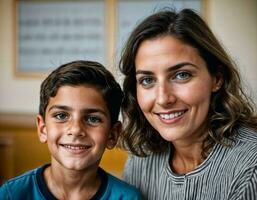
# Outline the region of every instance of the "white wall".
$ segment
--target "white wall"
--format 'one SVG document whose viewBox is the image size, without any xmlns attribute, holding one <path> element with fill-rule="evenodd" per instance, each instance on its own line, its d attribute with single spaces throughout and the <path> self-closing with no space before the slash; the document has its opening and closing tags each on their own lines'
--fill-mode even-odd
<svg viewBox="0 0 257 200">
<path fill-rule="evenodd" d="M 13 73 L 15 61 L 15 55 L 14 42 L 16 42 L 14 32 L 14 16 L 12 12 L 14 8 L 13 5 L 14 0 L 0 0 L 0 112 L 13 112 L 32 113 L 36 113 L 37 111 L 39 99 L 39 90 L 41 79 L 25 78 L 20 78 L 14 77 L 14 73 Z"/>
<path fill-rule="evenodd" d="M 237 63 L 247 90 L 253 97 L 257 105 L 257 0 L 209 0 L 207 4 L 209 8 L 208 22 L 214 32 L 222 42 L 225 47 L 228 51 L 231 56 Z"/>
<path fill-rule="evenodd" d="M 240 68 L 246 82 L 252 89 L 252 91 L 255 95 L 255 102 L 257 102 L 257 21 L 257 0 L 207 0 L 207 18 L 209 24 L 215 33 L 229 51 L 233 58 L 235 58 Z M 14 31 L 13 4 L 14 0 L 0 0 L 0 112 L 36 113 L 38 108 L 39 93 L 39 89 L 42 79 L 38 78 L 18 78 L 13 75 L 13 70 L 15 61 L 14 38 Z"/>
</svg>

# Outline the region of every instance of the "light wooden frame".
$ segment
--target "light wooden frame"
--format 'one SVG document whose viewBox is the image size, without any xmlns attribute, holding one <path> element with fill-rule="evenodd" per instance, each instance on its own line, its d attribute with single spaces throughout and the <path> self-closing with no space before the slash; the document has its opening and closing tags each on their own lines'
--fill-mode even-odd
<svg viewBox="0 0 257 200">
<path fill-rule="evenodd" d="M 104 18 L 103 21 L 104 27 L 101 28 L 104 29 L 104 35 L 101 39 L 105 42 L 103 42 L 104 50 L 103 56 L 105 62 L 101 64 L 103 64 L 112 71 L 112 62 L 113 64 L 111 57 L 112 57 L 114 38 L 113 36 L 115 23 L 115 10 L 115 0 L 100 0 L 97 2 L 102 2 L 104 7 L 104 14 L 102 14 Z M 13 8 L 14 18 L 14 26 L 13 30 L 14 34 L 14 56 L 15 60 L 14 67 L 14 76 L 20 78 L 41 78 L 46 76 L 52 69 L 52 68 L 47 71 L 36 70 L 36 69 L 32 71 L 28 70 L 25 71 L 23 66 L 19 66 L 19 62 L 20 57 L 19 52 L 19 48 L 20 44 L 18 32 L 19 30 L 19 26 L 18 22 L 19 14 L 17 10 L 18 6 L 21 1 L 17 0 L 13 0 L 13 4 L 14 10 Z M 52 0 L 54 1 L 48 0 L 28 0 L 28 2 L 49 2 L 49 4 L 55 2 L 55 3 L 64 2 L 75 2 L 71 0 Z M 85 3 L 86 2 L 81 0 L 77 2 L 80 2 Z M 89 2 L 94 2 L 95 4 L 95 1 L 89 0 L 88 1 Z"/>
</svg>

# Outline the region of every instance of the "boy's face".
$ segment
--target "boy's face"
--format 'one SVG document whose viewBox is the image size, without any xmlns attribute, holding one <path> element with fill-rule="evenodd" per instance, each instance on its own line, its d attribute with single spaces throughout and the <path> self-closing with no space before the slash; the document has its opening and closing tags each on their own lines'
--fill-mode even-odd
<svg viewBox="0 0 257 200">
<path fill-rule="evenodd" d="M 56 164 L 68 169 L 77 170 L 83 170 L 97 168 L 98 165 L 106 147 L 110 149 L 115 146 L 121 127 L 120 121 L 112 127 L 111 126 L 110 114 L 102 95 L 99 91 L 92 87 L 88 86 L 78 86 L 74 87 L 70 86 L 63 86 L 59 88 L 55 97 L 50 98 L 48 105 L 45 112 L 45 121 L 39 114 L 37 118 L 39 139 L 42 143 L 47 142 L 51 155 L 52 164 L 56 163 Z"/>
</svg>

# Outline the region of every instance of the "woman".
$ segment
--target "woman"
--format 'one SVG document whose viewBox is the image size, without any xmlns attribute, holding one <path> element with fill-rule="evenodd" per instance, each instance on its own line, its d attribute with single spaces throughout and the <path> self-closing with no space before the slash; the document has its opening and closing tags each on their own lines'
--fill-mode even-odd
<svg viewBox="0 0 257 200">
<path fill-rule="evenodd" d="M 121 137 L 123 146 L 131 152 L 127 161 L 124 172 L 124 179 L 139 188 L 146 199 L 202 199 L 257 199 L 257 118 L 253 104 L 243 91 L 240 82 L 240 77 L 234 64 L 203 20 L 191 10 L 185 9 L 177 13 L 169 10 L 161 11 L 150 16 L 140 23 L 131 34 L 123 51 L 120 63 L 120 68 L 125 77 L 123 86 L 125 94 L 122 111 L 125 124 L 125 128 Z"/>
</svg>

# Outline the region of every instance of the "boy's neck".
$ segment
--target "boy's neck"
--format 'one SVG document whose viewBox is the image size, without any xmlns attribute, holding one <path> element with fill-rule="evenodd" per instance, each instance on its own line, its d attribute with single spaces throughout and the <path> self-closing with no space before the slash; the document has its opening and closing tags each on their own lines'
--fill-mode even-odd
<svg viewBox="0 0 257 200">
<path fill-rule="evenodd" d="M 56 164 L 53 164 L 47 168 L 44 172 L 44 177 L 46 181 L 48 188 L 55 197 L 59 199 L 89 199 L 93 197 L 94 195 L 98 190 L 101 184 L 101 180 L 100 176 L 97 172 L 97 169 L 96 169 L 89 171 L 82 171 L 68 170 L 54 165 Z"/>
</svg>

